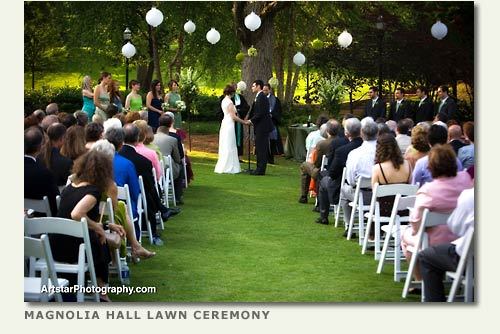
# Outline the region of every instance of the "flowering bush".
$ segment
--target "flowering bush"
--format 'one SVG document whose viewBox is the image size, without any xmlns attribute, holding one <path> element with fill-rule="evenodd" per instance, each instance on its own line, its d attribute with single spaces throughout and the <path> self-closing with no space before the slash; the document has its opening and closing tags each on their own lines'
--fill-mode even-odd
<svg viewBox="0 0 500 334">
<path fill-rule="evenodd" d="M 330 78 L 326 77 L 321 77 L 316 83 L 317 87 L 316 87 L 318 95 L 320 102 L 323 107 L 329 114 L 331 113 L 335 117 L 337 117 L 340 111 L 340 104 L 344 96 L 346 89 L 343 84 L 343 79 L 334 75 L 335 74 L 331 73 Z"/>
<path fill-rule="evenodd" d="M 199 94 L 199 86 L 197 82 L 200 76 L 192 67 L 186 68 L 188 69 L 183 69 L 180 75 L 179 85 L 180 87 L 180 94 L 183 99 L 184 109 L 180 109 L 183 111 L 188 109 L 188 112 L 196 113 L 196 110 L 193 110 L 191 107 Z"/>
</svg>

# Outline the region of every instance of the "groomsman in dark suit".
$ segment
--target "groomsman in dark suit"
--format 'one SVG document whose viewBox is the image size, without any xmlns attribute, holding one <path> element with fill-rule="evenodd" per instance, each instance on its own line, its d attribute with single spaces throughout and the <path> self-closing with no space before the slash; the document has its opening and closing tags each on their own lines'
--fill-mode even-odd
<svg viewBox="0 0 500 334">
<path fill-rule="evenodd" d="M 423 86 L 419 86 L 416 91 L 416 94 L 420 100 L 416 105 L 416 110 L 415 121 L 416 123 L 428 121 L 433 121 L 434 117 L 434 105 L 430 98 L 427 96 L 428 92 L 427 88 Z"/>
<path fill-rule="evenodd" d="M 390 107 L 388 119 L 397 122 L 402 119 L 409 118 L 415 120 L 412 103 L 408 100 L 404 98 L 405 90 L 402 88 L 396 88 L 395 93 L 395 101 L 391 102 Z"/>
<path fill-rule="evenodd" d="M 375 120 L 380 117 L 386 118 L 386 104 L 384 100 L 379 96 L 378 88 L 374 86 L 370 88 L 368 93 L 370 98 L 365 107 L 364 117 L 371 117 Z"/>
<path fill-rule="evenodd" d="M 440 99 L 440 104 L 438 105 L 437 114 L 436 118 L 441 121 L 445 122 L 445 124 L 449 120 L 453 119 L 460 123 L 461 119 L 455 100 L 448 95 L 448 88 L 445 84 L 438 87 L 437 93 Z"/>
<path fill-rule="evenodd" d="M 249 123 L 253 124 L 255 133 L 255 141 L 257 160 L 257 169 L 251 174 L 256 175 L 265 175 L 268 160 L 269 140 L 269 135 L 273 128 L 268 99 L 262 91 L 264 84 L 262 80 L 255 80 L 252 85 L 252 92 L 257 94 L 256 95 L 254 102 L 252 106 L 252 113 L 253 115 L 249 121 Z"/>
</svg>

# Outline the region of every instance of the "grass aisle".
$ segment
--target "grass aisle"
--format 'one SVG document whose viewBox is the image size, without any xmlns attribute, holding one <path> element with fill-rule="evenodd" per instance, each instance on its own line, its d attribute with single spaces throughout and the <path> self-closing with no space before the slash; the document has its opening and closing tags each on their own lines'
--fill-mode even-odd
<svg viewBox="0 0 500 334">
<path fill-rule="evenodd" d="M 202 302 L 358 302 L 403 301 L 400 296 L 404 284 L 392 282 L 392 265 L 387 265 L 382 275 L 375 274 L 376 264 L 372 255 L 360 255 L 360 248 L 355 241 L 348 241 L 342 237 L 343 229 L 313 223 L 318 214 L 311 212 L 312 206 L 297 203 L 299 192 L 299 179 L 298 164 L 281 158 L 276 166 L 268 165 L 267 175 L 263 177 L 244 175 L 217 175 L 213 173 L 217 156 L 203 153 L 192 152 L 195 179 L 185 193 L 185 203 L 180 214 L 168 221 L 162 235 L 167 244 L 161 247 L 152 247 L 144 240 L 148 248 L 157 251 L 157 257 L 131 266 L 131 286 L 157 286 L 157 294 L 141 294 L 112 296 L 113 301 Z M 409 301 L 417 301 L 414 296 Z"/>
</svg>

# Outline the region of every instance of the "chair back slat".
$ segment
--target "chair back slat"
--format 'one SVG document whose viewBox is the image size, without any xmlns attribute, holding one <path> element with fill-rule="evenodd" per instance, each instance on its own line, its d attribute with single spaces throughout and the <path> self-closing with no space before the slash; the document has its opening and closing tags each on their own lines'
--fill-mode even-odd
<svg viewBox="0 0 500 334">
<path fill-rule="evenodd" d="M 52 217 L 52 213 L 50 207 L 49 201 L 47 196 L 44 196 L 43 199 L 32 199 L 24 198 L 24 208 L 27 209 L 31 209 L 37 212 L 44 213 L 48 216 L 46 217 Z"/>
<path fill-rule="evenodd" d="M 375 193 L 377 198 L 380 197 L 390 196 L 395 195 L 399 193 L 403 196 L 407 196 L 416 195 L 418 188 L 416 185 L 404 184 L 388 184 L 384 185 L 377 185 Z"/>
<path fill-rule="evenodd" d="M 83 238 L 84 234 L 84 228 L 81 222 L 69 219 L 53 217 L 42 217 L 38 218 L 25 218 L 24 223 L 25 235 L 29 236 L 34 235 L 48 233 L 56 233 L 69 235 L 74 237 Z M 86 227 L 86 221 L 85 224 Z"/>
</svg>

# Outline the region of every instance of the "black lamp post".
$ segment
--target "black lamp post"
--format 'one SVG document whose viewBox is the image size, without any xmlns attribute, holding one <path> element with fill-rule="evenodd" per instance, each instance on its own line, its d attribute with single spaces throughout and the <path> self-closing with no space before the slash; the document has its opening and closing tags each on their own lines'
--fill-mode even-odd
<svg viewBox="0 0 500 334">
<path fill-rule="evenodd" d="M 378 86 L 380 97 L 382 94 L 382 88 L 383 84 L 382 73 L 382 51 L 384 32 L 384 26 L 383 17 L 384 16 L 380 15 L 377 20 L 376 24 L 376 28 L 379 32 L 378 54 L 379 60 Z"/>
<path fill-rule="evenodd" d="M 132 35 L 130 30 L 127 26 L 123 33 L 124 45 L 131 41 L 131 35 Z M 125 55 L 126 59 L 126 79 L 125 86 L 128 87 L 129 77 L 129 57 L 126 56 L 128 55 Z"/>
</svg>

